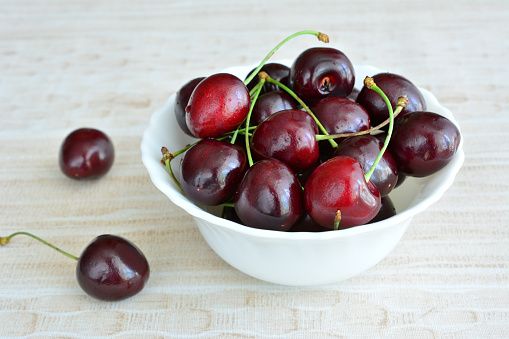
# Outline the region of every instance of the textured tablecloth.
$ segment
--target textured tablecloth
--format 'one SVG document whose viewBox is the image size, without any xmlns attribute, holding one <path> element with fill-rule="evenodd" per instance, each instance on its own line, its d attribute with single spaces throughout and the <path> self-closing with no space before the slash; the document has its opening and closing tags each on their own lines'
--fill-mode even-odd
<svg viewBox="0 0 509 339">
<path fill-rule="evenodd" d="M 75 281 L 75 262 L 27 237 L 18 237 L 0 249 L 0 337 L 34 337 L 219 338 L 232 337 L 249 338 L 509 338 L 509 186 L 506 179 L 509 171 L 509 80 L 509 1 L 251 1 L 47 1 L 1 0 L 0 5 L 0 236 L 17 231 L 30 231 L 77 255 L 97 234 L 112 233 L 127 237 L 141 248 L 151 264 L 151 278 L 142 293 L 124 301 L 107 304 L 85 295 Z M 344 51 L 355 64 L 370 64 L 403 75 L 435 94 L 439 101 L 453 112 L 464 133 L 466 160 L 455 181 L 440 201 L 414 219 L 397 247 L 375 267 L 351 279 L 326 286 L 300 288 L 275 285 L 251 278 L 226 264 L 207 246 L 190 216 L 174 205 L 153 186 L 141 161 L 140 141 L 152 113 L 186 81 L 235 65 L 254 64 L 287 35 L 307 28 L 322 31 L 331 37 L 331 46 Z M 96 127 L 106 132 L 114 141 L 116 156 L 112 170 L 99 181 L 78 182 L 64 177 L 58 166 L 58 150 L 64 137 L 78 127 Z M 294 59 L 303 49 L 318 45 L 312 36 L 293 40 L 276 53 L 278 59 Z"/>
</svg>

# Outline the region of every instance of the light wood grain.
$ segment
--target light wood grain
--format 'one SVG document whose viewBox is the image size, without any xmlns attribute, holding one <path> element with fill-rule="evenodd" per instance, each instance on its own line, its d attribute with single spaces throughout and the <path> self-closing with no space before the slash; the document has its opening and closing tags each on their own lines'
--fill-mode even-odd
<svg viewBox="0 0 509 339">
<path fill-rule="evenodd" d="M 348 338 L 509 338 L 509 185 L 506 179 L 509 171 L 509 92 L 507 88 L 509 44 L 509 3 L 505 1 L 305 1 L 261 1 L 256 3 L 228 1 L 42 1 L 2 0 L 0 4 L 0 236 L 19 230 L 30 231 L 77 255 L 93 237 L 108 232 L 128 237 L 144 251 L 151 265 L 152 276 L 142 294 L 118 303 L 103 303 L 83 294 L 74 278 L 75 263 L 31 239 L 19 237 L 0 249 L 0 337 L 31 337 L 220 338 Z M 464 133 L 466 160 L 453 186 L 437 204 L 415 218 L 395 250 L 372 269 L 346 281 L 326 286 L 299 288 L 272 285 L 244 275 L 223 262 L 204 242 L 191 218 L 173 204 L 153 186 L 141 162 L 140 141 L 152 113 L 186 81 L 235 65 L 256 63 L 286 35 L 305 29 L 316 29 L 331 35 L 331 45 L 345 52 L 355 64 L 369 64 L 401 74 L 434 93 L 442 104 L 452 110 Z M 111 173 L 97 182 L 75 182 L 61 175 L 56 157 L 62 140 L 72 130 L 86 125 L 104 130 L 115 143 L 116 157 Z M 312 37 L 302 37 L 284 46 L 277 54 L 277 59 L 292 59 L 305 48 L 318 45 Z"/>
</svg>

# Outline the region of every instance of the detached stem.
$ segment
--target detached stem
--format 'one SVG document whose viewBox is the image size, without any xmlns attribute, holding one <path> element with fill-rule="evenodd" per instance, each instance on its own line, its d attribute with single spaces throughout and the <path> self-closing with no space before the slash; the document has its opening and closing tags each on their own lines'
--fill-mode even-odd
<svg viewBox="0 0 509 339">
<path fill-rule="evenodd" d="M 290 40 L 298 36 L 307 34 L 314 35 L 321 41 L 328 43 L 330 38 L 325 34 L 315 31 L 307 30 L 303 31 L 297 32 L 289 36 L 281 42 L 272 50 L 269 53 L 262 61 L 258 67 L 254 70 L 244 82 L 246 85 L 250 83 L 253 78 L 257 75 L 260 70 L 272 55 L 283 45 Z"/>
<path fill-rule="evenodd" d="M 64 255 L 68 257 L 77 261 L 79 258 L 64 251 L 60 249 L 46 241 L 30 233 L 26 232 L 16 232 L 6 237 L 0 237 L 0 245 L 5 245 L 10 242 L 11 238 L 12 238 L 17 235 L 26 235 L 31 237 L 50 247 Z"/>
<path fill-rule="evenodd" d="M 380 152 L 371 167 L 365 175 L 366 182 L 369 182 L 370 178 L 381 159 L 384 153 L 387 148 L 392 134 L 394 122 L 394 113 L 390 101 L 383 91 L 378 87 L 372 78 L 366 77 L 364 81 L 365 86 L 369 89 L 373 90 L 381 96 L 385 102 L 388 108 L 389 112 L 390 119 L 389 126 L 386 138 L 383 146 Z"/>
</svg>

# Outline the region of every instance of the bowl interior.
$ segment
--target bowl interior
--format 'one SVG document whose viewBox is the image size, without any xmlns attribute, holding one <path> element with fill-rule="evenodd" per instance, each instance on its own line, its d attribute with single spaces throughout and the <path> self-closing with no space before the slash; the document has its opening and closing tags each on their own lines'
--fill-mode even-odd
<svg viewBox="0 0 509 339">
<path fill-rule="evenodd" d="M 152 181 L 156 187 L 169 197 L 172 202 L 185 210 L 194 217 L 205 220 L 209 223 L 251 236 L 267 238 L 299 239 L 301 240 L 346 237 L 353 236 L 360 233 L 379 230 L 404 221 L 421 212 L 439 199 L 452 183 L 464 160 L 463 141 L 462 137 L 458 150 L 453 160 L 443 169 L 434 175 L 423 178 L 416 178 L 408 177 L 402 185 L 391 192 L 390 196 L 396 208 L 398 214 L 391 218 L 375 223 L 334 232 L 309 233 L 305 232 L 279 232 L 250 228 L 218 217 L 221 208 L 214 208 L 198 206 L 185 197 L 171 179 L 165 166 L 161 164 L 161 147 L 166 146 L 172 153 L 198 140 L 184 134 L 180 129 L 175 119 L 174 106 L 175 95 L 171 95 L 164 105 L 154 112 L 151 118 L 149 127 L 145 131 L 141 145 L 142 155 L 142 160 L 148 171 Z M 459 127 L 451 112 L 439 103 L 435 97 L 427 90 L 420 88 L 428 106 L 428 110 L 442 115 L 448 118 Z M 360 90 L 363 85 L 364 76 L 372 76 L 383 71 L 373 66 L 360 65 L 355 67 L 356 77 L 355 89 Z M 230 67 L 224 71 L 243 79 L 256 65 Z M 175 159 L 172 163 L 173 170 L 178 179 L 179 165 L 179 159 Z M 292 65 L 290 60 L 277 61 L 287 65 Z"/>
</svg>

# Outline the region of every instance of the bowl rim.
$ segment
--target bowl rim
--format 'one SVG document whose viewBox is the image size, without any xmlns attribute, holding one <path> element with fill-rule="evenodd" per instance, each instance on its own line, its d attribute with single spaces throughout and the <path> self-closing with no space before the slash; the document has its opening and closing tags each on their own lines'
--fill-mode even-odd
<svg viewBox="0 0 509 339">
<path fill-rule="evenodd" d="M 423 178 L 413 178 L 426 180 L 444 171 L 448 172 L 442 175 L 445 180 L 428 196 L 407 209 L 387 219 L 373 223 L 335 231 L 323 232 L 284 232 L 248 227 L 214 215 L 197 206 L 169 183 L 171 179 L 169 175 L 164 179 L 159 177 L 151 170 L 155 160 L 161 166 L 160 159 L 154 160 L 150 155 L 150 140 L 152 140 L 151 132 L 153 128 L 157 126 L 159 118 L 171 107 L 175 98 L 175 93 L 171 95 L 164 104 L 151 115 L 149 125 L 144 132 L 141 143 L 142 161 L 148 172 L 151 180 L 155 186 L 171 200 L 174 204 L 183 209 L 193 217 L 201 219 L 218 227 L 224 228 L 250 237 L 296 241 L 323 240 L 331 240 L 356 236 L 362 234 L 381 231 L 398 225 L 420 213 L 439 200 L 452 184 L 464 161 L 465 156 L 463 149 L 464 137 L 461 133 L 460 127 L 449 109 L 440 104 L 435 96 L 428 90 L 418 87 L 429 106 L 438 106 L 440 110 L 439 114 L 446 116 L 459 128 L 461 137 L 457 151 L 450 163 L 438 172 L 429 177 Z M 229 67 L 220 72 L 236 74 L 242 69 L 248 72 L 259 64 Z M 385 71 L 370 65 L 354 65 L 354 68 L 364 68 L 379 73 Z M 275 62 L 290 65 L 292 60 L 280 60 Z M 356 76 L 356 89 L 359 84 Z"/>
</svg>

